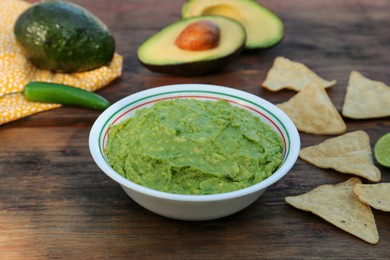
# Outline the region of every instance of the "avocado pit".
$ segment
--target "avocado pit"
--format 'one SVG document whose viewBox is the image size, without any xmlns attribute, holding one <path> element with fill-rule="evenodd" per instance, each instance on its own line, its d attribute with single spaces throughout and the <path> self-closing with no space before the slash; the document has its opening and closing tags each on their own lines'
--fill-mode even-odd
<svg viewBox="0 0 390 260">
<path fill-rule="evenodd" d="M 177 47 L 184 50 L 195 51 L 199 51 L 208 50 L 216 48 L 219 44 L 220 38 L 220 34 L 221 34 L 219 26 L 214 22 L 207 20 L 203 20 L 195 22 L 190 24 L 186 27 L 183 30 L 176 39 L 175 43 Z"/>
</svg>

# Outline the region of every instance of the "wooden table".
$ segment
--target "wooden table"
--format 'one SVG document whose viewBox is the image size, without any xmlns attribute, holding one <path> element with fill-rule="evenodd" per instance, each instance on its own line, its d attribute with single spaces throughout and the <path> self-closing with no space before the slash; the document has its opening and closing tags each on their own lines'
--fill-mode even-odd
<svg viewBox="0 0 390 260">
<path fill-rule="evenodd" d="M 90 155 L 87 140 L 92 123 L 99 115 L 98 111 L 69 107 L 65 107 L 30 116 L 0 127 L 0 259 L 44 259 L 48 258 L 85 259 L 302 259 L 338 258 L 343 259 L 388 259 L 390 252 L 390 214 L 373 209 L 381 241 L 376 245 L 371 245 L 342 231 L 313 214 L 297 210 L 284 202 L 284 196 L 304 193 L 322 184 L 342 182 L 351 176 L 337 173 L 333 170 L 319 169 L 299 159 L 287 176 L 267 190 L 259 200 L 241 212 L 219 220 L 200 222 L 184 222 L 161 217 L 146 210 L 130 199 L 119 186 L 98 169 Z M 152 73 L 140 65 L 136 58 L 136 51 L 141 42 L 164 26 L 179 19 L 183 1 L 173 0 L 73 0 L 101 18 L 112 31 L 117 43 L 117 52 L 124 56 L 123 76 L 98 92 L 113 102 L 138 91 L 158 86 L 176 83 L 207 83 L 227 86 L 247 91 L 275 103 L 283 102 L 296 93 L 291 91 L 270 92 L 260 86 L 275 57 L 280 55 L 304 63 L 326 79 L 338 81 L 337 85 L 327 91 L 339 112 L 343 103 L 348 76 L 351 70 L 357 70 L 371 78 L 389 83 L 390 2 L 386 0 L 311 1 L 301 0 L 261 1 L 282 17 L 285 23 L 286 34 L 282 43 L 269 50 L 246 53 L 221 73 L 209 76 L 184 78 Z M 390 122 L 388 118 L 365 120 L 346 120 L 348 131 L 363 130 L 369 134 L 372 146 L 380 136 L 390 130 Z M 330 136 L 301 134 L 303 147 L 319 143 Z M 379 166 L 383 182 L 390 182 L 390 170 Z"/>
</svg>

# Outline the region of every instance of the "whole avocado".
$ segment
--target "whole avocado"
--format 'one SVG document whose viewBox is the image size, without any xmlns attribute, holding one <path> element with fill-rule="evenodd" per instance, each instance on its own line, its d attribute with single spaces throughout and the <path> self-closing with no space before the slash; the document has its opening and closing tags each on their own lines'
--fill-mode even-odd
<svg viewBox="0 0 390 260">
<path fill-rule="evenodd" d="M 20 15 L 17 20 L 14 27 L 14 33 L 17 41 L 21 47 L 25 56 L 38 68 L 58 72 L 63 72 L 67 73 L 89 71 L 100 67 L 109 64 L 113 57 L 115 50 L 115 41 L 107 27 L 96 16 L 79 6 L 71 3 L 60 1 L 51 1 L 34 4 Z"/>
</svg>

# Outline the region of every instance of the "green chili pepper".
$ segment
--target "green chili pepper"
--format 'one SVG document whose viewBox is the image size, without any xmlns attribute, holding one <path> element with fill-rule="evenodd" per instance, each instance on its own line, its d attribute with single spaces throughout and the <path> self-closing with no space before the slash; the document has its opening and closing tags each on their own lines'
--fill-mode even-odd
<svg viewBox="0 0 390 260">
<path fill-rule="evenodd" d="M 45 103 L 57 103 L 65 105 L 80 106 L 94 109 L 103 110 L 107 108 L 111 104 L 106 99 L 99 95 L 95 93 L 91 92 L 78 88 L 66 85 L 53 83 L 41 82 L 30 82 L 24 87 L 23 94 L 28 101 L 40 102 Z"/>
</svg>

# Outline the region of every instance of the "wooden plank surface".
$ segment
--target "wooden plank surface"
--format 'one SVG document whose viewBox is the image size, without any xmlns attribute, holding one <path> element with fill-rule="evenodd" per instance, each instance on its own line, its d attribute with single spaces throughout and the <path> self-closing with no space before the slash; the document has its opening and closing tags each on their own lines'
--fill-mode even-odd
<svg viewBox="0 0 390 260">
<path fill-rule="evenodd" d="M 390 251 L 390 214 L 373 209 L 381 241 L 376 245 L 370 245 L 342 231 L 312 214 L 295 209 L 284 202 L 284 196 L 304 193 L 322 184 L 341 182 L 350 177 L 331 170 L 321 169 L 299 160 L 287 176 L 267 190 L 261 198 L 248 208 L 236 214 L 222 219 L 202 222 L 182 222 L 158 216 L 142 208 L 129 198 L 120 187 L 100 171 L 90 156 L 87 140 L 90 128 L 100 112 L 85 109 L 65 107 L 31 116 L 0 127 L 0 259 L 50 259 L 54 258 L 75 259 L 265 259 L 388 259 Z M 296 0 L 260 1 L 281 16 L 286 25 L 286 34 L 282 43 L 269 50 L 246 53 L 222 72 L 214 75 L 188 78 L 174 77 L 150 72 L 139 64 L 136 58 L 137 47 L 149 36 L 180 17 L 180 10 L 184 1 L 172 0 L 73 0 L 102 19 L 113 33 L 117 43 L 117 51 L 124 56 L 123 76 L 98 92 L 113 102 L 141 90 L 168 84 L 185 83 L 206 83 L 234 87 L 260 96 L 274 103 L 283 102 L 296 93 L 291 91 L 269 92 L 259 86 L 276 56 L 284 56 L 304 63 L 326 79 L 338 81 L 337 85 L 327 91 L 339 112 L 342 106 L 350 70 L 357 70 L 370 78 L 389 83 L 390 2 L 385 0 L 310 1 Z M 390 131 L 390 118 L 359 120 L 346 120 L 348 131 L 363 130 L 369 134 L 372 147 L 380 135 Z M 319 143 L 329 137 L 301 133 L 302 147 Z M 380 166 L 383 182 L 390 182 L 390 170 Z"/>
</svg>

